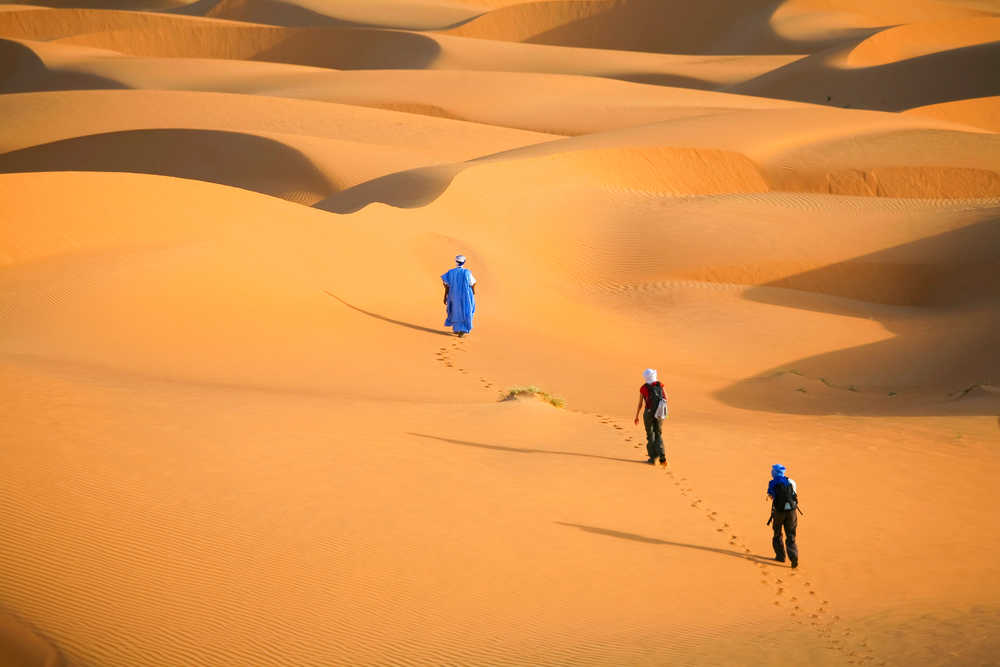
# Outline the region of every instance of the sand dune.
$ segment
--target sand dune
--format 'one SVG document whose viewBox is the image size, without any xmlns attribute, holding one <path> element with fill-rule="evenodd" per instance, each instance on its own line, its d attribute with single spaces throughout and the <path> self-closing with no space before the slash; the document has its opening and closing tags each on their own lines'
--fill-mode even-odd
<svg viewBox="0 0 1000 667">
<path fill-rule="evenodd" d="M 882 31 L 864 40 L 848 54 L 846 64 L 850 67 L 871 67 L 961 48 L 994 42 L 1000 29 L 1000 18 L 977 18 L 970 19 L 909 24 Z"/>
<path fill-rule="evenodd" d="M 462 70 L 371 70 L 346 72 L 284 64 L 221 60 L 187 59 L 188 68 L 177 68 L 178 58 L 141 58 L 118 56 L 109 50 L 25 40 L 4 40 L 8 75 L 0 83 L 7 92 L 88 88 L 136 88 L 214 91 L 300 98 L 360 105 L 563 134 L 578 134 L 643 124 L 691 113 L 703 113 L 702 109 L 794 107 L 796 103 L 686 89 L 611 81 L 600 78 L 529 72 L 480 72 L 475 74 Z M 529 89 L 535 102 L 529 109 L 497 102 L 525 94 Z M 462 92 L 481 82 L 489 82 L 480 95 L 472 98 Z M 713 64 L 682 65 L 681 69 Z M 587 69 L 577 62 L 575 68 L 587 73 Z M 577 112 L 566 114 L 568 104 Z M 614 105 L 608 104 L 607 98 L 617 99 Z"/>
<path fill-rule="evenodd" d="M 312 0 L 203 0 L 177 9 L 175 13 L 286 26 L 355 25 L 420 30 L 446 28 L 474 17 L 482 10 L 464 3 L 446 0 L 418 0 L 414 2 L 402 2 L 398 0 L 370 0 L 362 5 L 348 0 L 320 1 Z"/>
<path fill-rule="evenodd" d="M 670 121 L 530 145 L 468 162 L 409 170 L 357 185 L 317 204 L 321 208 L 342 213 L 355 211 L 374 201 L 406 208 L 425 206 L 441 196 L 459 173 L 482 170 L 507 182 L 523 178 L 558 186 L 570 182 L 586 181 L 598 188 L 626 188 L 648 193 L 682 195 L 764 192 L 770 190 L 825 193 L 861 196 L 959 199 L 1000 196 L 1000 167 L 995 136 L 988 134 L 931 128 L 888 114 L 809 108 L 772 110 L 702 110 Z"/>
<path fill-rule="evenodd" d="M 915 107 L 969 98 L 991 95 L 996 92 L 988 73 L 995 69 L 1000 58 L 1000 47 L 993 42 L 938 52 L 870 67 L 850 68 L 844 65 L 849 51 L 838 50 L 809 57 L 764 75 L 755 80 L 727 88 L 728 92 L 828 104 L 847 107 L 899 111 Z M 966 72 L 968 76 L 956 77 L 949 75 L 956 71 Z"/>
<path fill-rule="evenodd" d="M 997 120 L 1000 109 L 1000 96 L 993 96 L 918 107 L 908 110 L 907 113 L 943 119 L 989 130 L 995 132 L 1000 131 L 1000 124 Z"/>
<path fill-rule="evenodd" d="M 647 0 L 626 0 L 620 3 L 609 0 L 543 0 L 539 2 L 523 2 L 496 9 L 450 30 L 452 34 L 491 39 L 586 47 L 674 53 L 808 53 L 830 46 L 838 41 L 872 33 L 876 27 L 930 20 L 973 20 L 991 15 L 974 7 L 950 6 L 933 1 L 864 3 L 847 0 L 831 2 L 796 0 L 776 4 L 755 0 L 736 4 L 717 1 L 703 2 L 694 7 L 684 3 Z"/>
<path fill-rule="evenodd" d="M 453 37 L 434 33 L 425 34 L 349 28 L 291 29 L 189 17 L 178 17 L 130 12 L 103 12 L 99 15 L 70 11 L 47 12 L 44 20 L 27 20 L 26 14 L 0 21 L 0 37 L 33 40 L 61 39 L 76 44 L 144 56 L 207 58 L 236 58 L 343 69 L 435 67 L 449 69 L 495 70 L 581 74 L 668 85 L 672 84 L 708 88 L 745 82 L 800 57 L 780 55 L 719 56 L 715 57 L 629 53 L 516 44 Z M 313 48 L 333 38 L 345 48 L 333 50 Z M 392 44 L 393 52 L 381 49 Z"/>
<path fill-rule="evenodd" d="M 451 34 L 507 41 L 520 41 L 556 45 L 671 53 L 770 53 L 804 53 L 816 48 L 816 44 L 787 41 L 775 34 L 768 23 L 773 4 L 762 1 L 743 2 L 736 6 L 720 1 L 701 2 L 695 7 L 683 3 L 642 0 L 619 2 L 609 0 L 525 2 L 497 9 L 450 30 Z"/>
<path fill-rule="evenodd" d="M 999 8 L 985 0 L 707 0 L 197 0 L 39 0 L 38 6 L 0 5 L 0 444 L 0 665 L 776 665 L 984 665 L 1000 654 L 999 537 L 989 495 L 999 471 L 1000 149 L 995 116 Z M 763 485 L 773 462 L 784 462 L 801 488 L 800 568 L 773 561 Z M 650 466 L 633 411 L 642 368 L 657 367 L 671 399 L 664 431 L 669 467 Z M 475 330 L 460 340 L 445 329 L 440 277 L 461 251 L 478 279 Z"/>
<path fill-rule="evenodd" d="M 395 112 L 336 105 L 209 93 L 150 91 L 76 91 L 0 96 L 0 108 L 9 120 L 10 135 L 0 146 L 0 172 L 71 170 L 108 171 L 158 174 L 209 181 L 244 188 L 310 205 L 336 192 L 385 175 L 440 162 L 469 159 L 553 138 L 545 135 L 431 118 L 401 125 Z M 467 135 L 460 144 L 444 143 L 441 138 Z"/>
</svg>

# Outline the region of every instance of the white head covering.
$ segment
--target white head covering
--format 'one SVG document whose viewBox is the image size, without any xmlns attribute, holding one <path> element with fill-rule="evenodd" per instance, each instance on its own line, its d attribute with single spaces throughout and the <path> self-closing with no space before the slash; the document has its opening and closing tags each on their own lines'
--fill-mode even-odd
<svg viewBox="0 0 1000 667">
<path fill-rule="evenodd" d="M 643 372 L 643 377 L 647 384 L 651 384 L 657 382 L 657 370 L 648 368 Z"/>
<path fill-rule="evenodd" d="M 457 264 L 459 265 L 463 265 L 466 261 L 466 256 L 462 254 L 458 254 L 455 259 Z"/>
</svg>

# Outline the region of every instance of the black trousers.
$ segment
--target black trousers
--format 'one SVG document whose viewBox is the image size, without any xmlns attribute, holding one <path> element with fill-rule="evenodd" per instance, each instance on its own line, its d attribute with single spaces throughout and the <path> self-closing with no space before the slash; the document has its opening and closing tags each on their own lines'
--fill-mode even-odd
<svg viewBox="0 0 1000 667">
<path fill-rule="evenodd" d="M 655 411 L 644 410 L 643 417 L 646 432 L 647 444 L 647 453 L 649 458 L 665 458 L 665 451 L 661 429 L 661 422 L 655 416 Z"/>
<path fill-rule="evenodd" d="M 796 510 L 784 511 L 774 510 L 773 515 L 773 534 L 772 545 L 777 559 L 784 560 L 787 552 L 788 558 L 794 563 L 798 563 L 798 551 L 796 542 L 797 514 Z M 782 530 L 784 530 L 784 544 L 782 544 Z"/>
</svg>

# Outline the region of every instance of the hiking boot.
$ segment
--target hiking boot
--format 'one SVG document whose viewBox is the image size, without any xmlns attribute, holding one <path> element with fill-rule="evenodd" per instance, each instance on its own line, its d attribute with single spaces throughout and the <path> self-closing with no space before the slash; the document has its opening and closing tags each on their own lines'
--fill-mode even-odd
<svg viewBox="0 0 1000 667">
<path fill-rule="evenodd" d="M 656 463 L 656 458 L 654 457 L 649 457 L 647 461 L 648 464 L 652 464 L 651 465 Z"/>
<path fill-rule="evenodd" d="M 791 563 L 791 568 L 793 568 L 794 569 L 798 567 L 798 561 L 796 560 L 792 560 Z"/>
<path fill-rule="evenodd" d="M 777 562 L 784 563 L 786 559 L 785 558 L 784 556 L 779 557 L 777 556 L 773 559 Z"/>
<path fill-rule="evenodd" d="M 660 464 L 665 465 L 666 465 L 666 460 L 665 456 L 661 456 L 659 459 Z"/>
</svg>

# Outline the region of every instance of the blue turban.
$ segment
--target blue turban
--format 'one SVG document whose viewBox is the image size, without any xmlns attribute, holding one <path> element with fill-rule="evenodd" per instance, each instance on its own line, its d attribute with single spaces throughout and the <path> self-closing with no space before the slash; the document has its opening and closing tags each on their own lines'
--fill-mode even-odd
<svg viewBox="0 0 1000 667">
<path fill-rule="evenodd" d="M 785 465 L 779 464 L 775 464 L 772 466 L 771 473 L 773 478 L 783 477 L 786 470 Z"/>
</svg>

